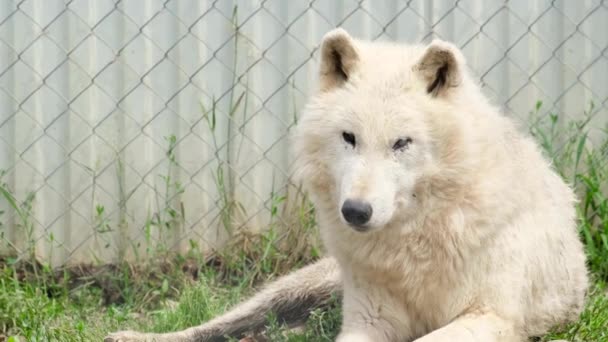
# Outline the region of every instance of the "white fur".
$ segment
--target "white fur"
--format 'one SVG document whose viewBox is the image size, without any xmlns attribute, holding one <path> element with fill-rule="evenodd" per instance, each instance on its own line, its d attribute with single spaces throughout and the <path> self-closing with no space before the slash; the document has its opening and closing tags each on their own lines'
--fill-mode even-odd
<svg viewBox="0 0 608 342">
<path fill-rule="evenodd" d="M 353 44 L 358 56 L 356 67 L 351 66 L 347 81 L 321 90 L 313 96 L 302 116 L 294 142 L 298 173 L 315 203 L 322 237 L 329 254 L 336 258 L 344 277 L 344 322 L 339 341 L 407 341 L 432 333 L 418 341 L 520 341 L 529 336 L 543 334 L 552 326 L 576 319 L 582 308 L 588 281 L 582 244 L 577 237 L 573 192 L 551 168 L 531 139 L 518 131 L 512 122 L 486 101 L 477 85 L 472 82 L 461 53 L 449 43 L 434 41 L 429 47 L 355 41 L 342 30 L 335 30 L 326 37 L 342 36 L 341 44 Z M 436 57 L 436 49 L 456 63 L 447 78 L 454 81 L 436 96 L 427 92 L 428 80 L 421 65 L 427 52 Z M 341 204 L 351 196 L 372 203 L 373 214 L 368 231 L 360 232 L 351 228 L 340 215 Z M 405 136 L 413 138 L 412 144 L 403 151 L 392 151 L 394 140 Z M 342 140 L 342 131 L 353 132 L 358 142 L 354 148 Z"/>
</svg>

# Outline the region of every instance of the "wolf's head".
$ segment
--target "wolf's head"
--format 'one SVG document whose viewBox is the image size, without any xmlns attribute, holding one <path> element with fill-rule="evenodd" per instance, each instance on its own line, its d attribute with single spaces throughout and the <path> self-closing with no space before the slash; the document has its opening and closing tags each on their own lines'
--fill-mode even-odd
<svg viewBox="0 0 608 342">
<path fill-rule="evenodd" d="M 428 189 L 426 185 L 437 173 L 439 166 L 453 152 L 448 145 L 459 137 L 457 130 L 446 129 L 450 124 L 454 101 L 463 101 L 458 94 L 468 81 L 464 69 L 464 59 L 460 51 L 449 43 L 435 40 L 427 46 L 408 46 L 355 40 L 342 29 L 335 29 L 324 36 L 321 46 L 319 91 L 310 100 L 298 124 L 294 142 L 296 158 L 295 171 L 311 194 L 317 206 L 322 205 L 334 217 L 337 224 L 344 224 L 360 232 L 381 229 L 399 218 L 400 222 L 413 217 L 421 210 L 421 201 Z M 435 139 L 439 133 L 442 139 Z"/>
</svg>

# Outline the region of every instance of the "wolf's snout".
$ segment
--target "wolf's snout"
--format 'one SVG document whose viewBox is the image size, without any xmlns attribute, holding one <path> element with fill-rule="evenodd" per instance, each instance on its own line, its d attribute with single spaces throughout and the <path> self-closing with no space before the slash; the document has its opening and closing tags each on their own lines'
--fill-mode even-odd
<svg viewBox="0 0 608 342">
<path fill-rule="evenodd" d="M 362 226 L 369 222 L 373 212 L 372 207 L 369 203 L 363 201 L 357 200 L 347 199 L 343 204 L 341 211 L 344 218 L 347 222 L 356 227 Z"/>
</svg>

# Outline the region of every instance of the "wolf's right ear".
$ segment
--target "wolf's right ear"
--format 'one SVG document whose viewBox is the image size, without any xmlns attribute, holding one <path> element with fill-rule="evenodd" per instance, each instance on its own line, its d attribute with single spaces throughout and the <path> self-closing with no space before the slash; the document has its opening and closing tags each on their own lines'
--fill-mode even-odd
<svg viewBox="0 0 608 342">
<path fill-rule="evenodd" d="M 434 97 L 442 96 L 447 93 L 452 89 L 458 87 L 462 82 L 463 74 L 463 68 L 465 64 L 465 60 L 460 50 L 452 44 L 435 38 L 429 45 L 424 52 L 422 57 L 415 66 L 415 70 L 419 72 L 426 84 L 426 89 L 427 93 Z"/>
<path fill-rule="evenodd" d="M 359 55 L 356 48 L 355 43 L 351 36 L 343 29 L 338 28 L 327 33 L 323 38 L 321 45 L 320 78 L 320 89 L 324 91 L 337 87 L 347 82 L 356 68 L 359 60 Z"/>
</svg>

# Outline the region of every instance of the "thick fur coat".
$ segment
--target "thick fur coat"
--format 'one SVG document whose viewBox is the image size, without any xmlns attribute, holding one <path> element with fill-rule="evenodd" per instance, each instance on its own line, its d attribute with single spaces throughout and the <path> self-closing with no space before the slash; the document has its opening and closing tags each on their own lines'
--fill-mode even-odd
<svg viewBox="0 0 608 342">
<path fill-rule="evenodd" d="M 154 335 L 127 332 L 112 334 L 107 341 L 157 340 L 162 341 L 206 341 L 224 334 L 234 335 L 263 324 L 263 315 L 272 310 L 289 316 L 298 307 L 308 309 L 325 302 L 333 290 L 343 292 L 343 325 L 337 341 L 443 341 L 524 341 L 529 337 L 544 334 L 554 326 L 576 320 L 583 307 L 588 281 L 584 252 L 575 226 L 575 195 L 543 157 L 536 143 L 487 101 L 470 75 L 463 54 L 450 43 L 436 40 L 427 45 L 410 45 L 356 40 L 341 28 L 329 32 L 322 41 L 319 85 L 302 114 L 293 139 L 296 176 L 303 183 L 315 206 L 320 232 L 329 257 L 272 283 L 256 296 L 214 320 L 182 332 Z"/>
</svg>

